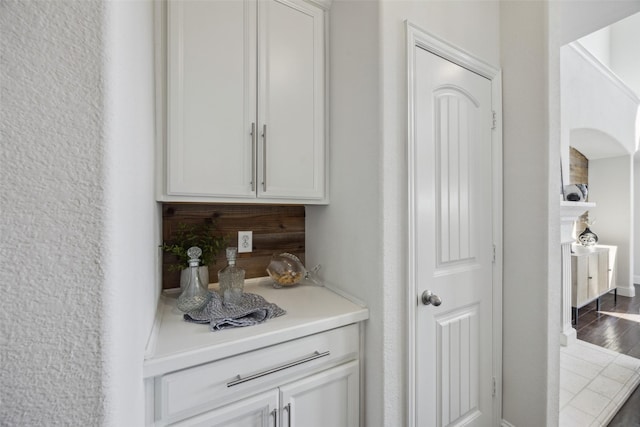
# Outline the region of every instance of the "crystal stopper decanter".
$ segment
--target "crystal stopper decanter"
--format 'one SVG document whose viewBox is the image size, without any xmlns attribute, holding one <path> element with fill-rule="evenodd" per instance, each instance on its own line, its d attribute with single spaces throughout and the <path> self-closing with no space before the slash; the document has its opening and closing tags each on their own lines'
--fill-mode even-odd
<svg viewBox="0 0 640 427">
<path fill-rule="evenodd" d="M 211 297 L 208 288 L 202 282 L 200 278 L 199 271 L 200 258 L 202 254 L 202 250 L 198 247 L 192 247 L 188 249 L 187 254 L 189 258 L 189 278 L 187 284 L 177 301 L 177 308 L 184 312 L 189 312 L 203 308 L 209 301 Z"/>
<path fill-rule="evenodd" d="M 226 254 L 228 265 L 218 272 L 218 276 L 221 295 L 225 304 L 238 304 L 241 300 L 244 286 L 245 270 L 236 266 L 237 247 L 228 247 L 226 250 Z"/>
</svg>

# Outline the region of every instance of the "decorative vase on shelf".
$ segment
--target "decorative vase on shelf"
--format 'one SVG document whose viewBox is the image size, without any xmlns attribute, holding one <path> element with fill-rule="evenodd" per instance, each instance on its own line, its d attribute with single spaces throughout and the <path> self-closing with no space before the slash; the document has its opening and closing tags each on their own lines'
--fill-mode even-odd
<svg viewBox="0 0 640 427">
<path fill-rule="evenodd" d="M 595 233 L 590 230 L 589 226 L 587 226 L 583 232 L 578 236 L 578 241 L 584 246 L 594 246 L 598 241 L 598 237 Z"/>
<path fill-rule="evenodd" d="M 579 202 L 587 202 L 588 188 L 587 184 L 571 184 L 564 186 L 564 193 L 566 201 Z"/>
<path fill-rule="evenodd" d="M 177 303 L 177 308 L 185 313 L 203 308 L 209 301 L 211 297 L 207 286 L 204 285 L 199 275 L 200 256 L 202 255 L 202 250 L 197 247 L 192 247 L 188 249 L 189 263 L 189 279 L 185 287 L 178 298 Z"/>
</svg>

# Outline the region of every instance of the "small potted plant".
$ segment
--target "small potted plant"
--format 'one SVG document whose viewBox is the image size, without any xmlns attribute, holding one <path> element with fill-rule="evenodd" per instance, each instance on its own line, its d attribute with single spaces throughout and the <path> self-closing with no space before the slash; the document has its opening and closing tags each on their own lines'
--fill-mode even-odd
<svg viewBox="0 0 640 427">
<path fill-rule="evenodd" d="M 179 223 L 177 228 L 168 241 L 164 242 L 161 246 L 162 250 L 175 256 L 176 262 L 169 266 L 169 271 L 181 271 L 180 287 L 183 288 L 188 280 L 188 262 L 189 258 L 187 252 L 190 247 L 197 246 L 202 250 L 199 272 L 202 283 L 209 284 L 209 276 L 208 267 L 215 263 L 215 258 L 218 253 L 226 244 L 226 238 L 215 235 L 216 229 L 215 222 L 209 221 L 198 224 L 191 224 Z"/>
</svg>

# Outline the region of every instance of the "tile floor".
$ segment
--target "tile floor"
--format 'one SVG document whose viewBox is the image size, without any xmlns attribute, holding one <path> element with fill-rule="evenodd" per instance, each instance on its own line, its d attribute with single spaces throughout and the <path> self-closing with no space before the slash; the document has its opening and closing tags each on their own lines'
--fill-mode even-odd
<svg viewBox="0 0 640 427">
<path fill-rule="evenodd" d="M 640 382 L 640 359 L 617 353 L 611 350 L 579 340 L 566 347 L 561 347 L 560 364 L 560 427 L 579 427 L 606 426 L 636 387 Z"/>
</svg>

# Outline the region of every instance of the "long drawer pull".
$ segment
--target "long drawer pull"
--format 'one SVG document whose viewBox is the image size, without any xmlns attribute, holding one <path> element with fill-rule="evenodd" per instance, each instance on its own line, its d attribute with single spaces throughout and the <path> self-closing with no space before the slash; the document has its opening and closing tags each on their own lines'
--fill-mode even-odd
<svg viewBox="0 0 640 427">
<path fill-rule="evenodd" d="M 256 190 L 256 163 L 255 165 L 257 139 L 256 132 L 256 126 L 255 122 L 252 122 L 251 127 L 252 146 L 251 175 L 251 190 L 252 192 Z"/>
<path fill-rule="evenodd" d="M 263 135 L 262 133 L 263 139 L 263 171 L 262 169 L 263 179 L 262 183 L 263 187 L 263 192 L 267 192 L 267 171 L 266 173 L 267 167 L 267 126 L 265 123 L 263 126 Z"/>
<path fill-rule="evenodd" d="M 288 427 L 291 427 L 291 403 L 288 403 L 283 409 L 287 411 Z"/>
<path fill-rule="evenodd" d="M 287 363 L 264 371 L 244 377 L 237 375 L 237 379 L 227 383 L 227 387 L 231 387 L 240 384 L 286 369 L 315 360 L 320 358 L 325 357 L 330 355 L 330 351 L 321 352 L 315 351 L 314 353 L 308 356 Z"/>
</svg>

